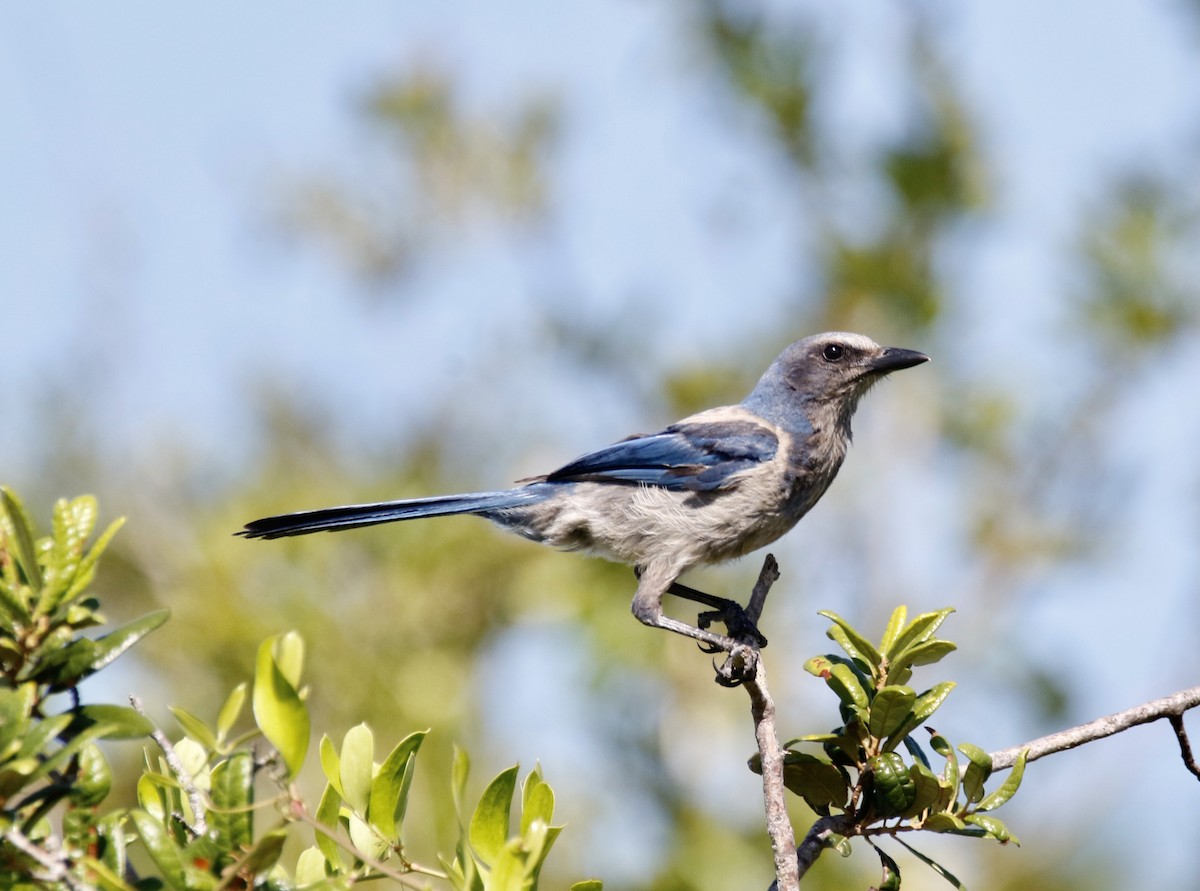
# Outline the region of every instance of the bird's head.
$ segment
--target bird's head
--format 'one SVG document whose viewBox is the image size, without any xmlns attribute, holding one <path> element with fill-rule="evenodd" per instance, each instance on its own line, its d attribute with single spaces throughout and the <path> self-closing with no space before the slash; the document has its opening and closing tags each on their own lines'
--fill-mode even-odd
<svg viewBox="0 0 1200 891">
<path fill-rule="evenodd" d="M 814 413 L 831 417 L 847 427 L 860 397 L 876 382 L 891 372 L 911 367 L 929 361 L 929 357 L 917 351 L 893 347 L 882 347 L 863 335 L 846 332 L 831 332 L 806 337 L 789 345 L 772 364 L 743 404 L 762 417 L 790 427 L 789 421 L 803 420 L 810 424 L 816 420 Z"/>
</svg>

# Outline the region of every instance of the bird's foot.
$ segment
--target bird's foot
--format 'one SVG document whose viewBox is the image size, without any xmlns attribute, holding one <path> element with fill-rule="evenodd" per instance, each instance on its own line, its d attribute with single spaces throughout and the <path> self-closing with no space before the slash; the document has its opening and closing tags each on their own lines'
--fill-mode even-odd
<svg viewBox="0 0 1200 891">
<path fill-rule="evenodd" d="M 753 676 L 756 666 L 759 648 L 766 646 L 767 640 L 758 629 L 744 608 L 732 600 L 724 602 L 720 608 L 700 613 L 697 620 L 698 627 L 707 630 L 715 620 L 722 622 L 728 631 L 728 641 L 733 645 L 721 646 L 700 644 L 700 650 L 712 654 L 726 651 L 727 657 L 719 666 L 714 662 L 717 683 L 728 688 L 735 688 Z"/>
<path fill-rule="evenodd" d="M 768 642 L 764 635 L 759 631 L 747 612 L 740 604 L 731 600 L 724 600 L 718 608 L 700 613 L 697 618 L 698 628 L 707 630 L 715 620 L 725 624 L 729 637 L 740 644 L 758 649 L 766 646 Z M 700 648 L 705 652 L 713 654 L 730 649 L 727 647 L 709 647 L 702 644 Z"/>
</svg>

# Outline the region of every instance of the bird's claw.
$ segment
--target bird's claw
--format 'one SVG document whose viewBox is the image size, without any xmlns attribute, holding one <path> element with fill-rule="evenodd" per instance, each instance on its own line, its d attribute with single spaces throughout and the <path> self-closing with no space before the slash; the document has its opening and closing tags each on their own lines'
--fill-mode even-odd
<svg viewBox="0 0 1200 891">
<path fill-rule="evenodd" d="M 759 656 L 757 648 L 748 644 L 738 643 L 730 650 L 727 659 L 719 666 L 713 661 L 716 683 L 727 688 L 735 688 L 740 686 L 753 676 Z"/>
<path fill-rule="evenodd" d="M 724 662 L 718 666 L 715 659 L 713 663 L 716 683 L 727 688 L 737 688 L 753 675 L 758 657 L 758 649 L 767 645 L 767 639 L 759 631 L 744 609 L 737 602 L 730 601 L 720 608 L 700 613 L 697 620 L 698 627 L 707 630 L 716 620 L 727 626 L 729 645 L 723 646 L 719 644 L 702 642 L 698 644 L 701 651 L 711 655 L 724 652 L 728 654 Z"/>
<path fill-rule="evenodd" d="M 763 648 L 769 643 L 766 638 L 758 629 L 744 609 L 737 602 L 730 601 L 721 608 L 703 612 L 698 615 L 697 624 L 700 629 L 708 629 L 714 621 L 721 621 L 726 627 L 729 637 L 748 646 Z M 707 646 L 701 645 L 701 650 L 706 653 L 713 654 L 724 651 L 726 648 L 714 645 Z"/>
</svg>

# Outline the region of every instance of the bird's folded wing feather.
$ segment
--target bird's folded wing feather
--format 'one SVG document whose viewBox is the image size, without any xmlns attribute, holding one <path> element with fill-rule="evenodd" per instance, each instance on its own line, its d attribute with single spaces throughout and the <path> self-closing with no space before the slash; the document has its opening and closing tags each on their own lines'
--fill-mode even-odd
<svg viewBox="0 0 1200 891">
<path fill-rule="evenodd" d="M 773 430 L 752 421 L 730 420 L 726 421 L 682 422 L 656 434 L 636 436 L 583 456 L 544 477 L 549 482 L 588 481 L 637 483 L 687 491 L 713 491 L 729 485 L 733 477 L 772 459 L 780 444 Z"/>
</svg>

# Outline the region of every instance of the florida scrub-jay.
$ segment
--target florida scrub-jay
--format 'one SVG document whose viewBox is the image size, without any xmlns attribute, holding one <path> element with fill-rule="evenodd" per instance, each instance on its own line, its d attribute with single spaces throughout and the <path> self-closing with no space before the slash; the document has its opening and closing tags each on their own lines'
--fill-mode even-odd
<svg viewBox="0 0 1200 891">
<path fill-rule="evenodd" d="M 342 506 L 264 518 L 248 523 L 239 534 L 251 538 L 273 538 L 352 528 L 423 517 L 473 513 L 532 540 L 562 549 L 588 551 L 635 567 L 639 581 L 631 609 L 642 623 L 691 636 L 711 648 L 730 649 L 735 640 L 663 615 L 662 597 L 671 590 L 712 605 L 733 603 L 677 586 L 676 579 L 691 567 L 728 561 L 771 543 L 789 530 L 822 496 L 838 472 L 851 438 L 851 419 L 860 397 L 886 374 L 929 361 L 920 351 L 882 347 L 859 334 L 837 332 L 810 336 L 788 345 L 741 404 L 710 409 L 686 418 L 653 435 L 637 435 L 585 455 L 556 470 L 508 490 Z"/>
</svg>

